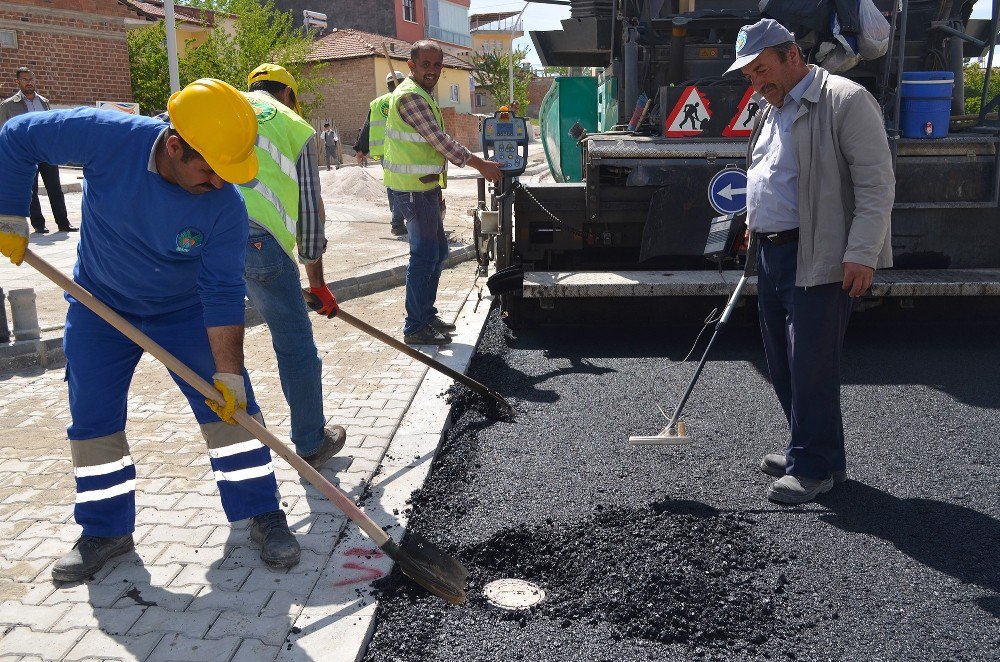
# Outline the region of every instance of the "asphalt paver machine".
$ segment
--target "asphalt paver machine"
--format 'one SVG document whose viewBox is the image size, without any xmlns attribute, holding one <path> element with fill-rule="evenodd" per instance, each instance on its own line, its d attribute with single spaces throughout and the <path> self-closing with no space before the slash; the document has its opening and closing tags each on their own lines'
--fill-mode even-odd
<svg viewBox="0 0 1000 662">
<path fill-rule="evenodd" d="M 875 0 L 874 5 L 892 27 L 885 56 L 870 60 L 830 56 L 831 47 L 858 28 L 857 1 L 803 2 L 746 0 L 570 0 L 571 17 L 562 22 L 562 30 L 530 33 L 544 66 L 566 67 L 584 87 L 554 83 L 542 105 L 541 136 L 555 182 L 519 182 L 513 169 L 487 200 L 484 189 L 476 219 L 482 264 L 496 262 L 489 282 L 510 322 L 561 321 L 607 313 L 609 302 L 618 315 L 691 312 L 698 317 L 734 288 L 740 273 L 704 259 L 713 220 L 745 210 L 745 153 L 754 115 L 760 106 L 740 72 L 724 75 L 734 56 L 739 28 L 770 15 L 793 30 L 808 59 L 830 69 L 863 85 L 881 103 L 898 186 L 892 218 L 893 269 L 879 271 L 871 293 L 857 309 L 873 316 L 884 314 L 939 318 L 941 310 L 996 314 L 1000 306 L 1000 99 L 987 93 L 998 26 L 996 0 L 989 19 L 971 19 L 972 0 Z M 955 79 L 945 123 L 932 133 L 943 137 L 911 137 L 906 133 L 904 79 L 908 72 L 940 72 Z M 985 58 L 985 82 L 977 89 L 967 89 L 964 76 L 972 58 Z M 497 114 L 484 124 L 484 147 L 503 137 L 485 133 L 505 125 Z M 980 100 L 978 113 L 966 112 L 966 96 Z M 567 126 L 566 118 L 576 111 L 582 119 Z M 810 16 L 793 10 L 809 5 Z M 751 281 L 745 293 L 756 293 Z"/>
</svg>

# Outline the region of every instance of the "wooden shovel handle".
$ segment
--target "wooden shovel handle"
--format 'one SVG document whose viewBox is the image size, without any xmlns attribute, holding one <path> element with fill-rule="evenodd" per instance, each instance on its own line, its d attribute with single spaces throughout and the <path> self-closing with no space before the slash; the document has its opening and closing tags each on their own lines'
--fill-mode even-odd
<svg viewBox="0 0 1000 662">
<path fill-rule="evenodd" d="M 183 363 L 78 284 L 67 277 L 42 258 L 28 249 L 25 254 L 24 260 L 154 357 L 205 397 L 224 404 L 221 394 L 211 385 Z M 389 540 L 389 536 L 339 489 L 328 481 L 315 469 L 255 419 L 243 410 L 237 410 L 233 418 L 259 440 L 284 459 L 353 521 L 380 547 Z"/>
</svg>

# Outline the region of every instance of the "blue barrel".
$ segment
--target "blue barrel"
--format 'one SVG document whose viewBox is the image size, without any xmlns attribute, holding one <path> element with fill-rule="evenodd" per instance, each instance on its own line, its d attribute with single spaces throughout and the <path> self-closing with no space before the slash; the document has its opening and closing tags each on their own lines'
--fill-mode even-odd
<svg viewBox="0 0 1000 662">
<path fill-rule="evenodd" d="M 939 71 L 903 71 L 902 82 L 900 116 L 900 126 L 903 137 L 910 138 L 940 138 L 948 135 L 954 78 L 953 72 Z"/>
</svg>

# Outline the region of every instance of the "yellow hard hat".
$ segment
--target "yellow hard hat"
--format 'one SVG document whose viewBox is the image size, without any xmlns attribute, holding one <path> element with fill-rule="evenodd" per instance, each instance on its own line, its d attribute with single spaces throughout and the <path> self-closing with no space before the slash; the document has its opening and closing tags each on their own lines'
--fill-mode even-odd
<svg viewBox="0 0 1000 662">
<path fill-rule="evenodd" d="M 168 113 L 171 124 L 184 140 L 199 153 L 219 177 L 230 183 L 243 184 L 255 178 L 259 169 L 255 148 L 258 126 L 255 113 L 246 98 L 235 88 L 220 80 L 209 78 L 203 78 L 193 82 L 171 96 L 168 102 Z"/>
<path fill-rule="evenodd" d="M 248 89 L 254 82 L 261 81 L 274 81 L 288 86 L 294 94 L 295 100 L 294 111 L 301 116 L 301 109 L 297 84 L 295 78 L 284 67 L 274 64 L 266 63 L 259 66 L 248 75 Z"/>
</svg>

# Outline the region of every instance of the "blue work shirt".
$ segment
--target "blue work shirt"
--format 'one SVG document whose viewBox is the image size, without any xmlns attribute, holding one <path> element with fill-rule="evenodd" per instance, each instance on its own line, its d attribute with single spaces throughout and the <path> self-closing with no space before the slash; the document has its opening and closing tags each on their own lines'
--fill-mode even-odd
<svg viewBox="0 0 1000 662">
<path fill-rule="evenodd" d="M 810 65 L 810 71 L 785 97 L 782 107 L 771 107 L 765 119 L 751 157 L 751 163 L 748 169 L 748 225 L 751 231 L 770 233 L 799 228 L 798 205 L 798 168 L 792 131 L 792 124 L 798 112 L 803 94 L 815 77 L 815 67 Z"/>
<path fill-rule="evenodd" d="M 243 277 L 248 227 L 247 210 L 237 187 L 231 184 L 195 196 L 157 174 L 153 149 L 167 128 L 164 122 L 114 111 L 80 108 L 19 115 L 6 122 L 0 131 L 0 214 L 27 216 L 37 163 L 81 163 L 84 171 L 81 230 L 73 279 L 102 301 L 121 313 L 143 316 L 166 314 L 201 304 L 205 327 L 243 325 L 245 288 Z"/>
</svg>

